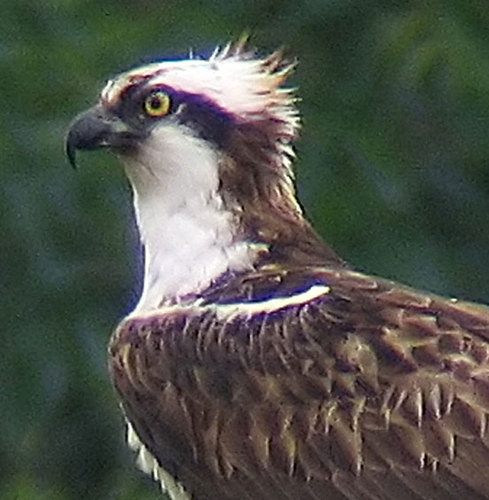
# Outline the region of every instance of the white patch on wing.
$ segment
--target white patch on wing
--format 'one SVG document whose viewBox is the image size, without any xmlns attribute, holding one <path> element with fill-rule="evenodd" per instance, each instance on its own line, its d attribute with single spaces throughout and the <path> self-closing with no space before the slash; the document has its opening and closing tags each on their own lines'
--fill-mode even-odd
<svg viewBox="0 0 489 500">
<path fill-rule="evenodd" d="M 137 453 L 137 465 L 142 471 L 150 475 L 157 481 L 159 481 L 163 492 L 167 492 L 172 500 L 191 500 L 191 495 L 185 489 L 182 484 L 176 481 L 166 470 L 161 467 L 156 459 L 148 450 L 140 440 L 130 422 L 126 420 L 127 426 L 127 441 L 130 448 Z"/>
<path fill-rule="evenodd" d="M 209 144 L 196 136 L 186 127 L 171 122 L 158 126 L 135 153 L 123 156 L 127 174 L 133 187 L 136 217 L 145 249 L 145 272 L 143 292 L 136 311 L 154 309 L 165 299 L 174 298 L 204 289 L 212 280 L 228 270 L 244 270 L 250 266 L 256 252 L 246 242 L 235 241 L 236 223 L 231 213 L 226 210 L 218 193 L 219 182 L 218 171 L 218 152 Z"/>
<path fill-rule="evenodd" d="M 240 302 L 228 304 L 202 304 L 200 299 L 191 304 L 185 305 L 173 305 L 159 308 L 145 314 L 135 311 L 125 319 L 152 317 L 156 315 L 164 315 L 182 311 L 184 312 L 195 311 L 196 314 L 203 314 L 209 312 L 215 313 L 218 318 L 224 320 L 230 320 L 236 317 L 248 317 L 255 314 L 275 312 L 288 307 L 300 306 L 329 293 L 330 293 L 330 286 L 315 284 L 306 290 L 296 294 L 284 297 L 276 297 L 261 301 Z"/>
<path fill-rule="evenodd" d="M 283 297 L 276 297 L 261 301 L 246 302 L 229 304 L 216 305 L 214 306 L 217 316 L 220 318 L 230 319 L 236 316 L 246 316 L 263 313 L 271 313 L 289 307 L 298 306 L 304 304 L 322 296 L 330 292 L 330 287 L 325 285 L 312 285 L 309 289 L 294 295 Z"/>
</svg>

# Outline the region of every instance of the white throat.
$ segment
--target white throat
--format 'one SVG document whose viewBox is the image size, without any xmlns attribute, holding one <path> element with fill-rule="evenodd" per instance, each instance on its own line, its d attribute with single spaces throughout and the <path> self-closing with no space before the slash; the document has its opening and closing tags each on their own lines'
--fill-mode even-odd
<svg viewBox="0 0 489 500">
<path fill-rule="evenodd" d="M 145 272 L 142 296 L 136 308 L 138 312 L 156 308 L 163 302 L 177 299 L 190 293 L 197 293 L 207 287 L 216 278 L 228 270 L 239 270 L 251 267 L 254 253 L 251 246 L 245 242 L 236 241 L 236 222 L 230 212 L 226 210 L 219 195 L 218 154 L 216 150 L 182 126 L 168 123 L 155 129 L 136 155 L 129 155 L 124 158 L 127 174 L 133 187 L 135 211 L 141 237 L 145 250 Z"/>
</svg>

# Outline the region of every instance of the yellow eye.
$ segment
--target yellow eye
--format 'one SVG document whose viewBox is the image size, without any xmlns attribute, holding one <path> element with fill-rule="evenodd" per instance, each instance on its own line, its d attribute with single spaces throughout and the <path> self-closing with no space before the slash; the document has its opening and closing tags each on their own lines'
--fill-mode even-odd
<svg viewBox="0 0 489 500">
<path fill-rule="evenodd" d="M 147 115 L 154 117 L 161 117 L 169 113 L 170 107 L 170 97 L 165 92 L 161 91 L 157 91 L 152 93 L 145 99 L 144 104 L 144 109 Z"/>
</svg>

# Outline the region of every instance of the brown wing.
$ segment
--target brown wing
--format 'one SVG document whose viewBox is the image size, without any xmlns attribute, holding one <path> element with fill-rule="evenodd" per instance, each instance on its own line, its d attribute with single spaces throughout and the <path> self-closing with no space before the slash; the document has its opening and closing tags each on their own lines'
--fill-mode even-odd
<svg viewBox="0 0 489 500">
<path fill-rule="evenodd" d="M 328 283 L 329 294 L 304 304 L 259 314 L 222 316 L 218 306 L 193 305 L 172 308 L 147 318 L 133 318 L 125 321 L 114 335 L 110 349 L 112 374 L 126 413 L 144 444 L 170 474 L 176 476 L 197 499 L 411 499 L 466 499 L 489 498 L 489 437 L 486 423 L 489 410 L 489 308 L 437 298 L 345 270 L 317 270 L 307 275 L 317 283 Z M 306 273 L 302 272 L 250 276 L 233 284 L 252 301 L 262 289 L 270 295 L 271 288 L 296 290 Z M 211 298 L 222 303 L 234 300 L 230 285 Z"/>
</svg>

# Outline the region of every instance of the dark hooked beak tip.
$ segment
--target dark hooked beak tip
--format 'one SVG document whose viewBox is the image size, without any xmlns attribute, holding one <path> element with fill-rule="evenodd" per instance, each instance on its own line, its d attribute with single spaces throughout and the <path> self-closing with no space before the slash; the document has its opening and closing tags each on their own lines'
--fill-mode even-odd
<svg viewBox="0 0 489 500">
<path fill-rule="evenodd" d="M 70 133 L 69 132 L 66 141 L 66 154 L 69 162 L 73 169 L 77 170 L 76 157 L 76 149 L 77 149 L 74 142 L 73 141 L 70 137 Z"/>
<path fill-rule="evenodd" d="M 109 116 L 100 106 L 96 106 L 84 112 L 75 118 L 68 131 L 66 138 L 65 150 L 68 160 L 72 167 L 76 169 L 76 154 L 77 150 L 95 150 L 103 147 L 116 146 L 121 142 L 122 136 L 128 137 L 128 130 L 124 123 L 116 117 Z"/>
</svg>

